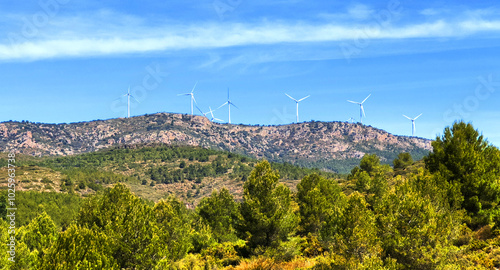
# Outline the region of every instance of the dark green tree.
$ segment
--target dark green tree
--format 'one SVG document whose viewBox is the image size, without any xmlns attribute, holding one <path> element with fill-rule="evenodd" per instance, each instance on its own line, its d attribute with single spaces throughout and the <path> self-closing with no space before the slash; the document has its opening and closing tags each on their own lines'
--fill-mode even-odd
<svg viewBox="0 0 500 270">
<path fill-rule="evenodd" d="M 254 169 L 244 185 L 244 189 L 243 202 L 240 209 L 242 220 L 238 229 L 240 234 L 241 238 L 248 240 L 248 244 L 251 249 L 259 246 L 268 247 L 276 244 L 287 239 L 288 235 L 294 232 L 298 222 L 298 218 L 292 207 L 292 202 L 289 188 L 279 183 L 279 176 L 277 172 L 271 169 L 269 162 L 264 160 L 255 165 Z"/>
<path fill-rule="evenodd" d="M 130 191 L 124 184 L 118 184 L 111 188 L 106 190 L 103 194 L 97 195 L 92 197 L 84 203 L 77 217 L 77 224 L 81 226 L 89 229 L 102 231 L 108 237 L 113 249 L 113 257 L 121 268 L 126 268 L 133 267 L 140 265 L 145 268 L 150 268 L 160 259 L 165 255 L 165 250 L 160 245 L 158 234 L 159 229 L 152 210 L 147 204 L 130 192 Z"/>
<path fill-rule="evenodd" d="M 361 159 L 359 167 L 358 166 L 352 169 L 348 179 L 355 183 L 355 189 L 365 195 L 366 201 L 369 205 L 374 206 L 376 205 L 388 190 L 388 175 L 391 170 L 390 165 L 381 165 L 379 157 L 374 154 L 365 154 L 365 156 Z"/>
<path fill-rule="evenodd" d="M 321 235 L 323 240 L 326 241 L 332 237 L 338 230 L 337 225 L 340 217 L 345 206 L 346 199 L 337 183 L 330 179 L 326 179 L 316 174 L 312 174 L 303 178 L 297 186 L 297 202 L 300 208 L 300 213 L 299 232 L 303 235 L 310 233 L 317 236 Z"/>
<path fill-rule="evenodd" d="M 432 144 L 434 150 L 424 159 L 426 166 L 430 172 L 438 174 L 460 190 L 463 197 L 461 205 L 469 214 L 473 219 L 472 223 L 478 225 L 491 223 L 495 220 L 499 221 L 498 210 L 500 199 L 500 152 L 496 147 L 488 143 L 488 141 L 473 128 L 472 124 L 460 121 L 454 123 L 452 127 L 445 128 L 444 133 L 441 137 L 437 137 Z M 450 199 L 455 199 L 452 195 Z M 457 204 L 457 202 L 452 202 L 452 204 Z"/>
<path fill-rule="evenodd" d="M 360 163 L 359 168 L 363 171 L 367 172 L 370 176 L 373 176 L 382 172 L 385 170 L 387 170 L 386 166 L 381 165 L 380 162 L 380 158 L 375 154 L 365 154 L 361 160 Z"/>
<path fill-rule="evenodd" d="M 239 219 L 239 211 L 238 206 L 234 200 L 233 196 L 229 193 L 228 189 L 224 188 L 219 192 L 213 191 L 210 197 L 203 198 L 197 209 L 200 216 L 210 227 L 215 238 L 220 242 L 237 240 L 235 226 Z"/>
<path fill-rule="evenodd" d="M 0 195 L 0 219 L 6 219 L 7 211 L 7 193 L 3 192 L 1 192 Z"/>
<path fill-rule="evenodd" d="M 410 153 L 404 152 L 405 153 L 400 153 L 396 159 L 394 159 L 393 164 L 394 170 L 403 170 L 414 163 L 413 159 Z"/>
</svg>

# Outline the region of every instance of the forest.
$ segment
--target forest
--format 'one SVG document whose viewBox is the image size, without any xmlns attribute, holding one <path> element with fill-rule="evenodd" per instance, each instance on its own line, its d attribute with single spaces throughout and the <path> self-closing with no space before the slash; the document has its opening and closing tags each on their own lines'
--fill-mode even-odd
<svg viewBox="0 0 500 270">
<path fill-rule="evenodd" d="M 6 192 L 2 192 L 0 199 L 0 240 L 3 251 L 0 255 L 0 269 L 499 269 L 500 262 L 500 150 L 491 144 L 470 123 L 456 122 L 432 143 L 433 151 L 417 162 L 407 153 L 400 153 L 391 165 L 383 164 L 375 154 L 365 155 L 346 177 L 314 170 L 293 169 L 291 165 L 274 165 L 265 160 L 254 162 L 229 154 L 224 157 L 205 149 L 206 155 L 190 155 L 188 150 L 170 155 L 150 149 L 135 157 L 149 163 L 153 158 L 166 161 L 174 155 L 186 155 L 187 164 L 178 164 L 170 170 L 158 165 L 143 167 L 142 174 L 126 175 L 95 169 L 112 166 L 109 160 L 121 157 L 112 153 L 132 150 L 122 149 L 67 158 L 22 161 L 27 166 L 37 164 L 63 173 L 64 192 L 18 192 L 19 199 L 26 205 L 18 210 L 21 222 L 15 232 L 15 262 L 9 261 L 10 256 L 7 252 L 12 235 L 8 232 Z M 127 181 L 151 179 L 151 183 L 173 184 L 177 181 L 198 181 L 224 173 L 242 183 L 242 196 L 237 198 L 229 189 L 222 186 L 200 200 L 193 208 L 174 194 L 157 201 L 141 198 L 132 192 Z M 108 179 L 108 186 L 95 187 L 95 192 L 87 196 L 79 196 L 74 190 L 94 185 L 97 171 L 100 179 Z M 282 172 L 290 178 L 298 178 L 295 188 L 284 185 Z M 120 166 L 134 166 L 130 160 L 123 160 Z M 197 165 L 188 163 L 190 158 L 203 164 Z"/>
</svg>

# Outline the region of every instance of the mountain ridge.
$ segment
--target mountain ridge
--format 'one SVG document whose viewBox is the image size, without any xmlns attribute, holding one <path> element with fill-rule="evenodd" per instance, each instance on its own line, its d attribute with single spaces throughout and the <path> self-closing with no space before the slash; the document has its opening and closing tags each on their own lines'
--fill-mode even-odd
<svg viewBox="0 0 500 270">
<path fill-rule="evenodd" d="M 389 162 L 400 152 L 409 152 L 419 159 L 431 150 L 431 140 L 422 138 L 393 135 L 383 130 L 357 123 L 337 122 L 305 122 L 294 124 L 271 126 L 261 126 L 225 124 L 213 123 L 205 117 L 171 113 L 158 113 L 126 118 L 120 118 L 63 124 L 52 124 L 8 121 L 0 123 L 0 151 L 14 151 L 25 154 L 42 156 L 71 155 L 95 151 L 121 145 L 133 145 L 155 143 L 163 143 L 169 145 L 187 145 L 228 151 L 257 158 L 265 158 L 272 161 L 284 162 L 334 171 L 339 171 L 337 162 L 350 160 L 354 165 L 366 153 L 378 155 L 382 161 Z"/>
</svg>

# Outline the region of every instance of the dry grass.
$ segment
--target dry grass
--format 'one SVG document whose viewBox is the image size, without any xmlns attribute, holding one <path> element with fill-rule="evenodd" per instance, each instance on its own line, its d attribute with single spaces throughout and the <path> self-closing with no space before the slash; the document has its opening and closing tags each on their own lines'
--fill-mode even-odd
<svg viewBox="0 0 500 270">
<path fill-rule="evenodd" d="M 23 166 L 15 168 L 16 189 L 20 191 L 27 190 L 34 190 L 42 192 L 49 191 L 56 192 L 60 192 L 60 185 L 62 177 L 61 173 L 48 168 L 35 166 Z M 7 189 L 8 181 L 7 167 L 3 167 L 5 168 L 0 168 L 0 189 Z M 41 181 L 45 179 L 50 181 L 49 182 Z"/>
<path fill-rule="evenodd" d="M 291 261 L 287 262 L 278 262 L 269 258 L 259 257 L 248 260 L 244 260 L 237 266 L 230 266 L 223 269 L 228 270 L 283 270 L 306 269 L 312 269 L 316 263 L 315 259 L 303 258 L 297 258 Z"/>
</svg>

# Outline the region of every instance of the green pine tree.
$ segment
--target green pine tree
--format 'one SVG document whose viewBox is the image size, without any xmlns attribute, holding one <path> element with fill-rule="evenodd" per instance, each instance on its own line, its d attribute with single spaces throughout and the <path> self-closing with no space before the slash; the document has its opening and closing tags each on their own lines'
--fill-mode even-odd
<svg viewBox="0 0 500 270">
<path fill-rule="evenodd" d="M 298 218 L 292 207 L 292 202 L 289 188 L 279 183 L 279 176 L 277 172 L 272 170 L 268 161 L 262 161 L 256 165 L 244 186 L 243 202 L 240 209 L 242 220 L 239 227 L 240 236 L 248 241 L 249 248 L 255 248 L 259 246 L 266 247 L 276 245 L 281 241 L 286 240 L 288 236 L 295 231 L 298 222 Z"/>
<path fill-rule="evenodd" d="M 324 242 L 331 240 L 331 238 L 338 230 L 338 220 L 341 216 L 345 205 L 346 199 L 338 184 L 332 180 L 324 178 L 316 174 L 312 174 L 303 178 L 297 186 L 297 202 L 300 208 L 300 213 L 299 232 L 303 235 L 310 233 L 316 236 L 321 236 Z"/>
<path fill-rule="evenodd" d="M 220 242 L 229 241 L 237 241 L 235 226 L 239 219 L 239 209 L 233 197 L 225 187 L 219 192 L 214 190 L 210 197 L 203 198 L 197 208 L 199 216 L 210 226 L 215 238 Z"/>
<path fill-rule="evenodd" d="M 460 203 L 473 219 L 472 225 L 483 225 L 495 222 L 500 223 L 500 212 L 499 208 L 500 198 L 500 151 L 494 146 L 489 143 L 470 123 L 457 122 L 451 127 L 445 128 L 443 135 L 432 142 L 433 150 L 424 160 L 426 165 L 430 172 L 438 174 L 451 184 L 459 189 L 463 197 L 463 201 L 456 202 L 450 202 L 454 204 Z M 454 196 L 449 199 L 456 199 Z"/>
</svg>

